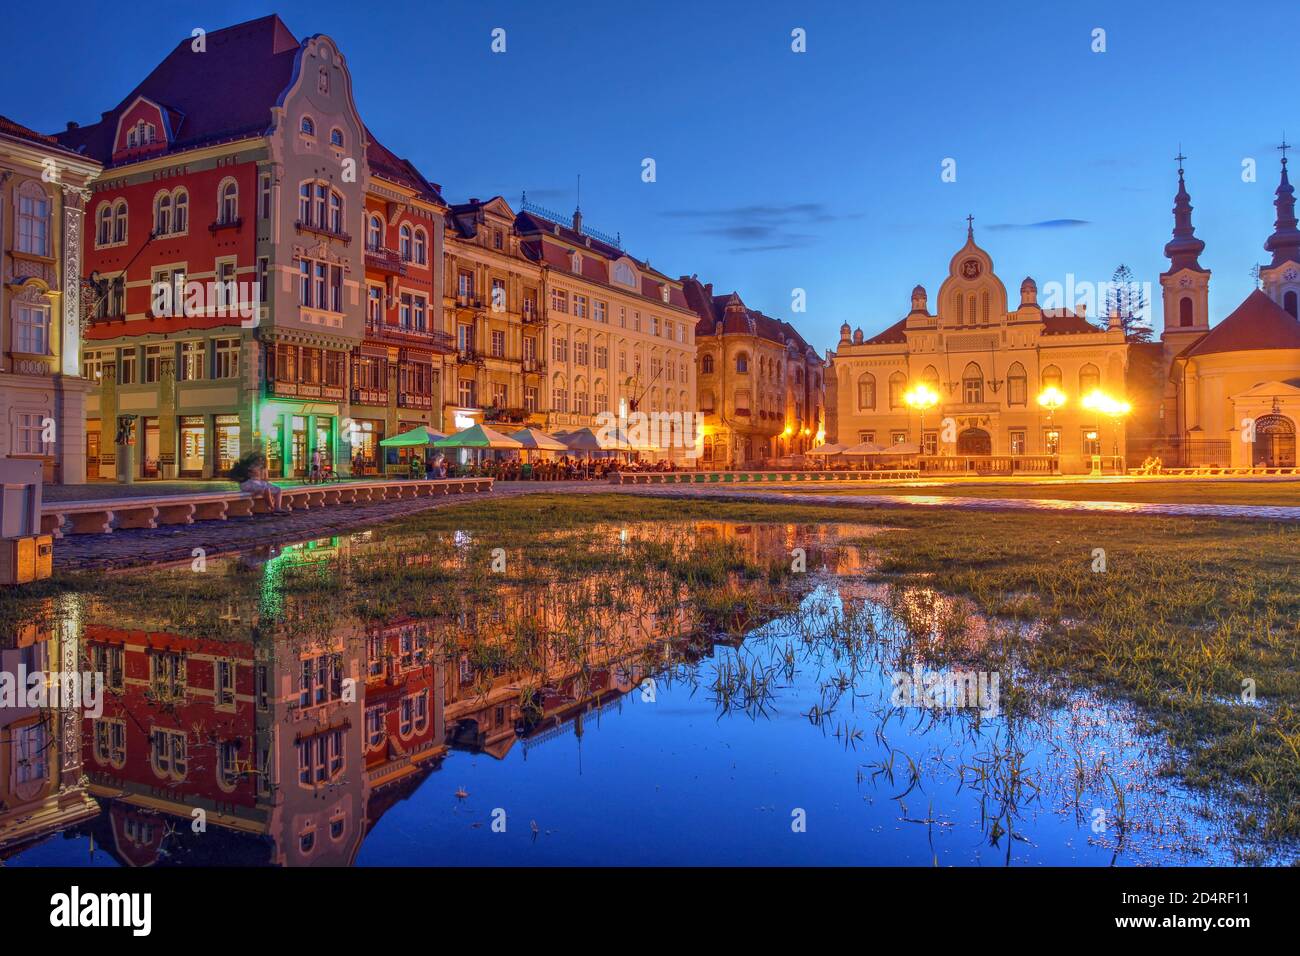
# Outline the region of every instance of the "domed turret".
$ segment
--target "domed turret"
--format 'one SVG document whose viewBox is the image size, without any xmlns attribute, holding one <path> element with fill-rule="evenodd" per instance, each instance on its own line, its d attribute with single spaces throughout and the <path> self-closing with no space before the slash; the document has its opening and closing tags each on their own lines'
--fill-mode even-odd
<svg viewBox="0 0 1300 956">
<path fill-rule="evenodd" d="M 927 294 L 925 288 L 919 284 L 913 288 L 911 295 L 911 308 L 912 312 L 927 312 Z"/>
<path fill-rule="evenodd" d="M 1020 289 L 1021 297 L 1021 306 L 1037 306 L 1037 284 L 1032 278 L 1027 276 L 1022 282 Z"/>
</svg>

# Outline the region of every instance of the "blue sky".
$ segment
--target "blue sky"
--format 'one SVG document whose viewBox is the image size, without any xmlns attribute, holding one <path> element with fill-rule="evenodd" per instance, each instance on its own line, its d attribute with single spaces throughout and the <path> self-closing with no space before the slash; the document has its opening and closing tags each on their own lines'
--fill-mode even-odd
<svg viewBox="0 0 1300 956">
<path fill-rule="evenodd" d="M 977 236 L 1016 303 L 1020 279 L 1105 281 L 1122 261 L 1157 291 L 1176 184 L 1174 156 L 1182 143 L 1204 265 L 1213 270 L 1210 317 L 1217 322 L 1247 295 L 1272 224 L 1281 132 L 1300 142 L 1293 4 L 1000 2 L 991 13 L 969 3 L 649 2 L 312 2 L 131 5 L 97 13 L 94 4 L 70 0 L 60 18 L 87 28 L 59 31 L 55 71 L 50 46 L 17 29 L 0 34 L 1 113 L 46 132 L 98 118 L 195 26 L 213 29 L 275 11 L 298 36 L 328 32 L 348 55 L 362 117 L 394 151 L 414 161 L 453 201 L 502 194 L 514 205 L 523 189 L 535 203 L 571 212 L 581 173 L 583 218 L 593 228 L 622 234 L 625 249 L 671 275 L 696 273 L 719 291 L 738 290 L 750 306 L 793 321 L 818 348 L 833 346 L 843 320 L 872 334 L 905 315 L 916 282 L 935 292 L 973 214 Z M 791 289 L 807 290 L 807 313 L 791 313 Z M 505 28 L 507 53 L 491 53 L 491 30 Z M 806 29 L 807 53 L 791 52 L 791 30 Z M 1258 161 L 1257 182 L 1242 182 L 1245 158 Z M 956 182 L 940 180 L 945 158 L 956 159 Z M 657 182 L 641 181 L 645 157 L 655 159 Z M 1106 52 L 1092 53 L 1094 28 L 1105 29 Z"/>
</svg>

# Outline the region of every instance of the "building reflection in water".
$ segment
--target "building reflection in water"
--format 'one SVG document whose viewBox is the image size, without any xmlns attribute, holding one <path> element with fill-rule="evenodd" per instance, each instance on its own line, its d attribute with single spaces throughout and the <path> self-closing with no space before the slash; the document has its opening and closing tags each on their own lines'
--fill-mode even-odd
<svg viewBox="0 0 1300 956">
<path fill-rule="evenodd" d="M 90 670 L 104 675 L 105 699 L 99 717 L 60 707 L 0 710 L 0 860 L 56 833 L 86 839 L 89 850 L 109 852 L 122 865 L 350 865 L 383 813 L 416 790 L 452 747 L 502 758 L 521 740 L 525 747 L 577 729 L 656 673 L 707 654 L 712 630 L 682 590 L 621 585 L 615 594 L 601 574 L 537 584 L 502 583 L 493 600 L 379 622 L 335 614 L 325 635 L 291 626 L 319 610 L 310 600 L 282 595 L 275 584 L 286 571 L 369 546 L 369 533 L 247 555 L 239 563 L 261 577 L 256 610 L 232 606 L 222 616 L 228 632 L 218 638 L 132 618 L 129 608 L 74 603 L 0 644 L 4 671 Z M 750 556 L 786 553 L 817 534 L 796 526 L 699 523 L 693 529 L 700 539 L 734 541 Z M 426 551 L 407 558 L 414 565 L 434 561 Z M 636 536 L 663 533 L 638 525 Z M 809 554 L 809 569 L 825 558 Z"/>
</svg>

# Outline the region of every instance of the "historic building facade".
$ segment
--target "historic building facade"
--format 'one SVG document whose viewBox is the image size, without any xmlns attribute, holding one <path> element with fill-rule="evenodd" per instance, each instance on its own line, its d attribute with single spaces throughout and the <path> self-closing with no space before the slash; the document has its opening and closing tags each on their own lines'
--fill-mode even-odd
<svg viewBox="0 0 1300 956">
<path fill-rule="evenodd" d="M 831 354 L 827 390 L 834 393 L 834 424 L 828 439 L 842 443 L 917 444 L 924 455 L 981 456 L 1051 456 L 1065 472 L 1089 470 L 1093 455 L 1124 454 L 1125 440 L 1123 425 L 1083 406 L 1080 398 L 1098 389 L 1119 399 L 1127 394 L 1128 345 L 1117 320 L 1103 330 L 1070 310 L 1040 308 L 1036 283 L 1028 277 L 1021 283 L 1019 306 L 1009 309 L 1006 288 L 994 271 L 992 259 L 976 242 L 970 228 L 965 245 L 954 254 L 931 313 L 925 288 L 914 288 L 909 314 L 870 339 L 843 324 L 837 348 Z M 924 411 L 909 406 L 905 397 L 910 388 L 923 383 L 939 396 L 936 405 Z M 1047 411 L 1036 399 L 1049 386 L 1065 395 L 1063 406 Z"/>
<path fill-rule="evenodd" d="M 436 187 L 379 143 L 357 115 L 346 59 L 330 38 L 318 35 L 299 41 L 272 15 L 205 35 L 202 50 L 185 40 L 101 122 L 60 133 L 62 144 L 108 165 L 91 201 L 85 264 L 98 293 L 83 366 L 99 387 L 89 402 L 86 445 L 94 478 L 218 477 L 251 447 L 264 448 L 273 477 L 303 477 L 317 454 L 340 474 L 349 474 L 353 460 L 375 468 L 378 440 L 408 424 L 440 425 L 439 380 L 449 339 L 438 329 L 444 204 Z"/>
<path fill-rule="evenodd" d="M 523 251 L 521 238 L 515 227 L 516 214 L 501 196 L 485 201 L 474 198 L 451 207 L 447 218 L 443 298 L 446 329 L 453 338 L 442 399 L 447 430 L 454 430 L 485 421 L 515 428 L 529 417 L 545 411 L 545 354 L 542 268 Z"/>
<path fill-rule="evenodd" d="M 62 147 L 56 140 L 0 116 L 0 456 L 41 460 L 46 481 L 73 484 L 85 481 L 86 463 L 85 423 L 87 398 L 94 386 L 82 378 L 82 324 L 81 267 L 84 206 L 101 168 L 98 162 Z"/>
<path fill-rule="evenodd" d="M 678 414 L 696 411 L 695 360 L 695 316 L 686 299 L 682 284 L 626 253 L 619 242 L 586 230 L 579 210 L 567 221 L 524 205 L 515 222 L 524 254 L 541 268 L 546 350 L 541 409 L 529 417 L 543 428 L 553 431 L 596 426 L 596 416 L 606 411 L 621 418 L 634 412 Z M 657 443 L 664 456 L 686 458 L 694 453 L 675 432 Z"/>
<path fill-rule="evenodd" d="M 1172 264 L 1161 276 L 1164 308 L 1162 342 L 1153 346 L 1136 346 L 1158 370 L 1155 390 L 1159 405 L 1145 450 L 1169 466 L 1205 465 L 1288 467 L 1296 466 L 1296 428 L 1300 418 L 1300 232 L 1297 226 L 1294 191 L 1288 175 L 1284 144 L 1279 185 L 1275 193 L 1275 226 L 1263 245 L 1272 259 L 1259 270 L 1259 287 L 1212 329 L 1208 304 L 1210 273 L 1198 260 L 1206 244 L 1194 235 L 1190 200 L 1181 165 L 1174 209 L 1175 227 L 1164 252 Z"/>
<path fill-rule="evenodd" d="M 688 301 L 699 318 L 695 331 L 697 346 L 697 403 L 704 420 L 704 442 L 700 463 L 708 469 L 758 466 L 803 453 L 825 438 L 824 363 L 792 325 L 746 307 L 738 293 L 714 295 L 712 286 L 691 277 L 682 279 Z"/>
</svg>

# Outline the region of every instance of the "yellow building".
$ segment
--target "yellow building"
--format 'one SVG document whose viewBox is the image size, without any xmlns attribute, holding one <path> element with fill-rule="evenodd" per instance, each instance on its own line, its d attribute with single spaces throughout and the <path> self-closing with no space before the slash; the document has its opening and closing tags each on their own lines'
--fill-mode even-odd
<svg viewBox="0 0 1300 956">
<path fill-rule="evenodd" d="M 82 377 L 81 254 L 84 204 L 89 197 L 89 186 L 100 174 L 101 165 L 62 147 L 54 140 L 0 116 L 0 455 L 43 461 L 45 481 L 78 485 L 86 480 L 86 398 L 95 386 Z"/>
<path fill-rule="evenodd" d="M 817 353 L 790 324 L 746 307 L 738 294 L 714 295 L 712 286 L 692 277 L 683 280 L 687 298 L 699 317 L 696 329 L 699 409 L 704 416 L 704 444 L 700 463 L 705 467 L 727 468 L 760 467 L 802 454 L 825 437 L 824 365 Z"/>
<path fill-rule="evenodd" d="M 695 412 L 695 313 L 689 308 L 680 280 L 674 280 L 624 252 L 618 239 L 604 236 L 584 227 L 580 210 L 569 220 L 525 204 L 516 222 L 524 253 L 542 268 L 546 330 L 544 413 L 538 423 L 550 431 L 597 426 L 596 416 L 606 411 L 613 414 Z M 681 457 L 692 448 L 662 448 L 649 457 Z M 667 443 L 681 445 L 675 434 Z"/>
<path fill-rule="evenodd" d="M 1294 467 L 1296 463 L 1296 424 L 1300 419 L 1300 237 L 1284 151 L 1280 182 L 1276 192 L 1274 230 L 1263 246 L 1273 257 L 1260 271 L 1260 287 L 1212 329 L 1207 318 L 1210 272 L 1199 264 L 1205 243 L 1194 236 L 1190 201 L 1180 168 L 1173 237 L 1165 249 L 1172 266 L 1162 275 L 1164 327 L 1158 358 L 1163 392 L 1158 424 L 1147 450 L 1166 466 L 1225 465 L 1229 466 Z"/>
<path fill-rule="evenodd" d="M 515 228 L 516 214 L 502 197 L 484 201 L 475 198 L 451 207 L 446 218 L 444 295 L 445 327 L 455 338 L 455 352 L 446 358 L 443 423 L 445 431 L 455 431 L 479 422 L 519 423 L 543 411 L 544 361 L 541 267 L 522 251 L 520 235 Z"/>
<path fill-rule="evenodd" d="M 988 253 L 976 244 L 971 227 L 966 242 L 952 257 L 932 314 L 924 287 L 914 287 L 909 314 L 869 339 L 843 324 L 827 378 L 828 405 L 833 411 L 827 439 L 845 444 L 918 445 L 922 455 L 952 460 L 932 462 L 932 467 L 952 466 L 953 470 L 1082 472 L 1091 469 L 1094 455 L 1125 454 L 1123 423 L 1084 406 L 1082 397 L 1099 390 L 1118 398 L 1125 396 L 1129 348 L 1117 318 L 1102 329 L 1070 310 L 1040 308 L 1036 283 L 1028 277 L 1022 282 L 1018 307 L 1009 308 L 1007 292 Z M 914 407 L 906 398 L 910 389 L 924 384 L 936 399 L 929 409 Z M 1037 400 L 1048 388 L 1064 396 L 1064 405 L 1047 409 Z"/>
</svg>

